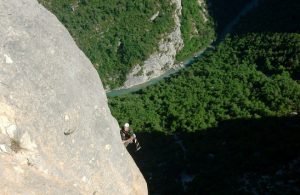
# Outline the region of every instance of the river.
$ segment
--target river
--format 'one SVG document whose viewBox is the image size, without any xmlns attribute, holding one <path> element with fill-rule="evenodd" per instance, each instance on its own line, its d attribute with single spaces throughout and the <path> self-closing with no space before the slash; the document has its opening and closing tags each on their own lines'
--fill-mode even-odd
<svg viewBox="0 0 300 195">
<path fill-rule="evenodd" d="M 191 57 L 187 59 L 182 62 L 183 65 L 179 68 L 174 68 L 167 71 L 163 74 L 144 83 L 127 88 L 125 88 L 115 89 L 107 92 L 106 94 L 108 97 L 112 97 L 119 96 L 135 92 L 148 86 L 155 84 L 164 79 L 171 76 L 172 75 L 182 69 L 187 67 L 191 65 L 196 61 L 197 61 L 202 57 L 204 53 L 212 49 L 225 38 L 227 34 L 231 33 L 234 27 L 239 21 L 241 17 L 245 15 L 258 5 L 259 1 L 260 0 L 252 0 L 251 2 L 246 5 L 245 6 L 233 20 L 225 27 L 223 31 L 217 39 L 217 40 L 213 42 L 204 49 L 201 50 L 197 52 Z"/>
</svg>

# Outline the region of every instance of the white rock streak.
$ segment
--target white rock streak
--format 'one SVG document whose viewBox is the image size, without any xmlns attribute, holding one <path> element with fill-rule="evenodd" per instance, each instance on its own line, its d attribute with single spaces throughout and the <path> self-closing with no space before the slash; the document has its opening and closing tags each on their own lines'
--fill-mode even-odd
<svg viewBox="0 0 300 195">
<path fill-rule="evenodd" d="M 13 61 L 9 55 L 5 54 L 4 53 L 5 63 L 8 64 L 12 64 L 13 62 Z"/>
</svg>

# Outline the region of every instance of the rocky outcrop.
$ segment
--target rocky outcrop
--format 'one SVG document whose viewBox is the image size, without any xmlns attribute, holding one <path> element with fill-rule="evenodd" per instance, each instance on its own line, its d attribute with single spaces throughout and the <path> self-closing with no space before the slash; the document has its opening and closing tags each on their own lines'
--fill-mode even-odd
<svg viewBox="0 0 300 195">
<path fill-rule="evenodd" d="M 175 67 L 174 63 L 177 52 L 183 48 L 183 40 L 181 34 L 180 26 L 181 28 L 180 19 L 182 7 L 181 4 L 181 0 L 171 0 L 171 3 L 175 5 L 175 12 L 174 16 L 175 26 L 173 31 L 167 36 L 159 42 L 159 47 L 158 51 L 153 54 L 145 61 L 144 61 L 142 65 L 138 64 L 132 70 L 127 76 L 127 78 L 124 84 L 124 88 L 126 88 L 143 83 L 153 78 L 157 77 L 161 75 L 168 70 Z"/>
<path fill-rule="evenodd" d="M 66 29 L 62 26 L 56 18 L 34 0 L 1 0 L 0 5 L 0 159 L 0 194 L 147 194 L 147 187 L 144 179 L 134 162 L 122 144 L 120 139 L 117 121 L 113 118 L 108 107 L 105 93 L 97 73 L 88 59 L 78 48 Z"/>
<path fill-rule="evenodd" d="M 207 23 L 209 15 L 206 1 L 202 0 L 198 0 L 198 3 L 201 8 L 204 8 L 200 10 L 202 11 L 200 12 L 205 23 L 206 21 Z"/>
</svg>

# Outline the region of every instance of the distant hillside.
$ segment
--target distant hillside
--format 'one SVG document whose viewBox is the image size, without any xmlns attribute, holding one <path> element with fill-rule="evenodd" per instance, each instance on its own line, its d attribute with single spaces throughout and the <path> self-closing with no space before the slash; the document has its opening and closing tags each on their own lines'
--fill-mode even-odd
<svg viewBox="0 0 300 195">
<path fill-rule="evenodd" d="M 157 84 L 132 94 L 109 99 L 113 115 L 121 122 L 130 121 L 145 145 L 145 153 L 133 154 L 148 182 L 150 193 L 163 194 L 292 194 L 299 193 L 300 173 L 299 132 L 300 95 L 299 72 L 300 44 L 299 23 L 300 10 L 298 0 L 281 1 L 261 0 L 258 7 L 241 19 L 234 33 L 230 35 L 214 49 L 208 52 L 194 64 L 175 75 Z"/>
<path fill-rule="evenodd" d="M 237 26 L 237 30 L 214 50 L 209 51 L 197 62 L 190 67 L 181 71 L 176 75 L 156 85 L 149 87 L 134 94 L 110 99 L 113 112 L 120 121 L 132 121 L 137 128 L 151 131 L 155 130 L 172 132 L 177 130 L 192 131 L 202 129 L 216 125 L 219 121 L 238 118 L 252 118 L 268 116 L 281 116 L 300 109 L 300 86 L 297 80 L 299 76 L 300 36 L 297 30 L 282 32 L 272 32 L 270 26 L 270 32 L 252 32 L 253 28 L 267 24 L 272 23 L 271 16 L 263 20 L 264 16 L 273 13 L 271 0 L 264 0 L 259 7 L 248 16 L 244 17 L 241 21 L 250 24 L 241 23 Z M 283 27 L 277 26 L 278 29 L 283 29 L 289 25 L 288 29 L 297 29 L 298 23 L 294 22 L 287 24 L 277 18 L 273 18 Z M 295 18 L 299 17 L 299 12 L 290 10 L 296 9 L 295 1 L 291 1 L 292 8 L 286 9 L 288 18 L 290 13 Z M 280 3 L 286 6 L 284 2 L 278 1 Z M 275 10 L 280 6 L 273 6 Z M 253 18 L 252 13 L 257 13 Z M 284 16 L 280 19 L 285 20 Z"/>
<path fill-rule="evenodd" d="M 79 1 L 71 0 L 39 0 L 44 6 L 54 13 L 70 32 L 78 45 L 86 54 L 95 66 L 98 71 L 105 86 L 115 87 L 121 85 L 125 79 L 126 75 L 134 64 L 138 63 L 146 59 L 158 46 L 158 42 L 165 34 L 172 30 L 174 23 L 173 17 L 174 13 L 174 9 L 169 0 L 155 0 L 127 1 L 112 0 L 108 1 L 90 0 Z M 159 11 L 159 14 L 152 22 L 151 19 Z"/>
<path fill-rule="evenodd" d="M 298 64 L 291 66 L 285 66 L 285 62 L 292 61 L 299 48 L 297 44 L 300 40 L 299 34 L 259 34 L 251 33 L 243 36 L 235 36 L 227 39 L 214 50 L 207 52 L 205 56 L 190 67 L 180 72 L 176 75 L 166 80 L 135 93 L 110 99 L 110 104 L 114 115 L 120 122 L 131 121 L 136 129 L 151 131 L 176 132 L 177 131 L 195 131 L 215 126 L 221 121 L 225 120 L 241 118 L 257 118 L 269 116 L 280 116 L 288 114 L 294 111 L 299 111 L 300 107 L 300 86 L 298 82 L 292 79 L 291 74 L 295 73 Z"/>
<path fill-rule="evenodd" d="M 68 29 L 78 45 L 91 60 L 98 72 L 105 86 L 111 88 L 119 87 L 123 85 L 127 75 L 131 72 L 134 66 L 143 62 L 152 54 L 158 50 L 159 42 L 174 30 L 175 20 L 174 22 L 175 9 L 174 0 L 158 0 L 126 1 L 113 0 L 108 2 L 97 0 L 84 0 L 80 1 L 70 0 L 37 0 L 56 15 L 58 18 Z M 239 11 L 250 0 L 244 0 L 218 1 L 212 0 L 208 1 L 202 0 L 179 0 L 182 7 L 180 19 L 180 29 L 184 47 L 177 52 L 176 56 L 171 56 L 173 60 L 162 60 L 167 68 L 175 59 L 182 60 L 191 56 L 208 45 L 224 27 Z M 146 73 L 145 78 L 153 72 L 151 70 Z M 164 64 L 161 69 L 164 71 Z M 152 63 L 160 63 L 156 61 Z M 142 70 L 138 74 L 141 74 Z"/>
</svg>

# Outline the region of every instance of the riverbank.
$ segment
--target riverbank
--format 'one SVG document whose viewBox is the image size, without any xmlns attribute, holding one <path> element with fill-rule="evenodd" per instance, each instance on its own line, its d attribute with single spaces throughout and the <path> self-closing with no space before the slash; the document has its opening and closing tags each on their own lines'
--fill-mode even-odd
<svg viewBox="0 0 300 195">
<path fill-rule="evenodd" d="M 137 85 L 135 85 L 129 88 L 121 88 L 109 91 L 106 93 L 108 97 L 114 97 L 131 93 L 135 92 L 141 89 L 145 88 L 149 86 L 157 83 L 160 81 L 173 75 L 184 68 L 188 67 L 201 57 L 203 53 L 214 48 L 211 43 L 211 45 L 203 50 L 196 53 L 193 57 L 188 59 L 183 62 L 179 63 L 183 65 L 178 65 L 177 68 L 174 68 L 167 71 L 162 75 L 158 77 L 152 79 L 144 83 Z"/>
</svg>

